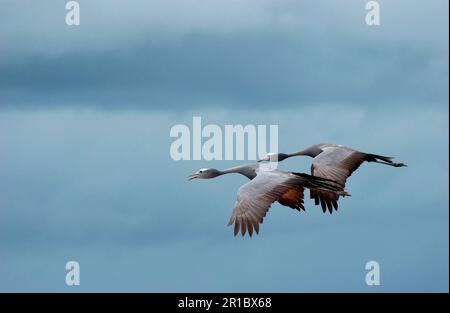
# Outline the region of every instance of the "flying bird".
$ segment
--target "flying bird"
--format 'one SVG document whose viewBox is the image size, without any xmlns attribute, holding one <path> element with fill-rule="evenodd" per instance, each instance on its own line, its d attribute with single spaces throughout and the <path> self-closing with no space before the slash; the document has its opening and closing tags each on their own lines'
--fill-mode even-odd
<svg viewBox="0 0 450 313">
<path fill-rule="evenodd" d="M 288 158 L 295 156 L 308 156 L 313 158 L 313 162 L 311 166 L 311 174 L 316 177 L 326 178 L 334 181 L 338 183 L 339 190 L 344 190 L 347 178 L 364 162 L 374 162 L 396 167 L 405 167 L 405 163 L 395 163 L 391 160 L 394 158 L 379 155 L 361 152 L 345 146 L 332 144 L 323 143 L 317 144 L 303 150 L 291 154 L 281 153 L 272 153 L 260 159 L 259 162 L 263 161 L 280 162 Z M 310 198 L 315 200 L 317 206 L 320 202 L 323 212 L 329 211 L 331 213 L 338 208 L 338 204 L 339 194 L 334 192 L 333 193 L 315 188 L 310 188 Z"/>
<path fill-rule="evenodd" d="M 307 174 L 291 172 L 270 168 L 256 164 L 252 164 L 234 167 L 220 171 L 216 169 L 201 169 L 188 177 L 189 180 L 196 179 L 209 179 L 230 173 L 237 173 L 245 176 L 251 180 L 239 188 L 236 202 L 228 226 L 234 225 L 234 233 L 235 237 L 239 232 L 244 236 L 247 231 L 251 238 L 253 231 L 259 234 L 259 227 L 273 202 L 277 201 L 281 204 L 299 210 L 304 210 L 303 200 L 304 188 L 312 188 L 333 194 L 335 192 L 342 196 L 349 195 L 334 182 L 328 178 L 315 177 Z"/>
</svg>

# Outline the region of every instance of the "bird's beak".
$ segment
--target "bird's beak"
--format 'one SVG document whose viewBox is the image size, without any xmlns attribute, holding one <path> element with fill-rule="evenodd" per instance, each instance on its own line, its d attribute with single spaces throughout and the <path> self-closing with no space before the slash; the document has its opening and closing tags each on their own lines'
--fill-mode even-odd
<svg viewBox="0 0 450 313">
<path fill-rule="evenodd" d="M 194 173 L 188 176 L 188 180 L 192 180 L 196 178 L 198 178 L 199 175 L 196 173 Z"/>
<path fill-rule="evenodd" d="M 257 161 L 258 162 L 270 161 L 270 157 L 268 156 L 266 156 L 262 158 Z"/>
</svg>

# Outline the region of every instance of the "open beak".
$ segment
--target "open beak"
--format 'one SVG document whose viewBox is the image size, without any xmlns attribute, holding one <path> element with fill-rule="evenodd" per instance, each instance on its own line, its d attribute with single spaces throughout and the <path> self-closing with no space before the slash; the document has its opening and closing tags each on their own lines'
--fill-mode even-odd
<svg viewBox="0 0 450 313">
<path fill-rule="evenodd" d="M 270 157 L 268 156 L 266 156 L 262 158 L 257 161 L 258 162 L 270 161 Z"/>
<path fill-rule="evenodd" d="M 196 178 L 198 178 L 199 175 L 196 173 L 194 173 L 188 176 L 188 180 L 192 180 Z"/>
</svg>

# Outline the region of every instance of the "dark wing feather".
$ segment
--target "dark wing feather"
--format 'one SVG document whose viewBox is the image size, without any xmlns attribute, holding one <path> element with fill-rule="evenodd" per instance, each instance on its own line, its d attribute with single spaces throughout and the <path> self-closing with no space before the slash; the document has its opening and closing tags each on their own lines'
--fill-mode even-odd
<svg viewBox="0 0 450 313">
<path fill-rule="evenodd" d="M 315 157 L 311 169 L 311 174 L 318 177 L 330 179 L 336 181 L 341 189 L 344 190 L 347 178 L 365 161 L 366 155 L 365 153 L 359 152 L 346 147 L 333 146 L 335 147 L 330 147 L 324 148 L 322 153 Z M 339 196 L 338 194 L 316 189 L 310 189 L 310 197 L 315 200 L 316 206 L 320 203 L 323 211 L 326 212 L 327 210 L 332 214 L 333 209 L 338 210 L 338 204 Z"/>
<path fill-rule="evenodd" d="M 305 211 L 304 204 L 304 188 L 302 187 L 293 187 L 281 196 L 281 198 L 277 201 L 282 205 L 290 207 L 299 211 L 301 210 Z"/>
</svg>

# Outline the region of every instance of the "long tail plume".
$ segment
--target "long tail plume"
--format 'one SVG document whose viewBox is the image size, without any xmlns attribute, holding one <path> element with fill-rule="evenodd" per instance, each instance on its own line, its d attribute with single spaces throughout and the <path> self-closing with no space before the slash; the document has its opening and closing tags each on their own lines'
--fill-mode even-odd
<svg viewBox="0 0 450 313">
<path fill-rule="evenodd" d="M 407 165 L 403 163 L 396 163 L 392 161 L 393 157 L 390 157 L 373 154 L 367 154 L 365 160 L 369 162 L 374 162 L 391 166 L 396 167 L 406 167 Z"/>
</svg>

